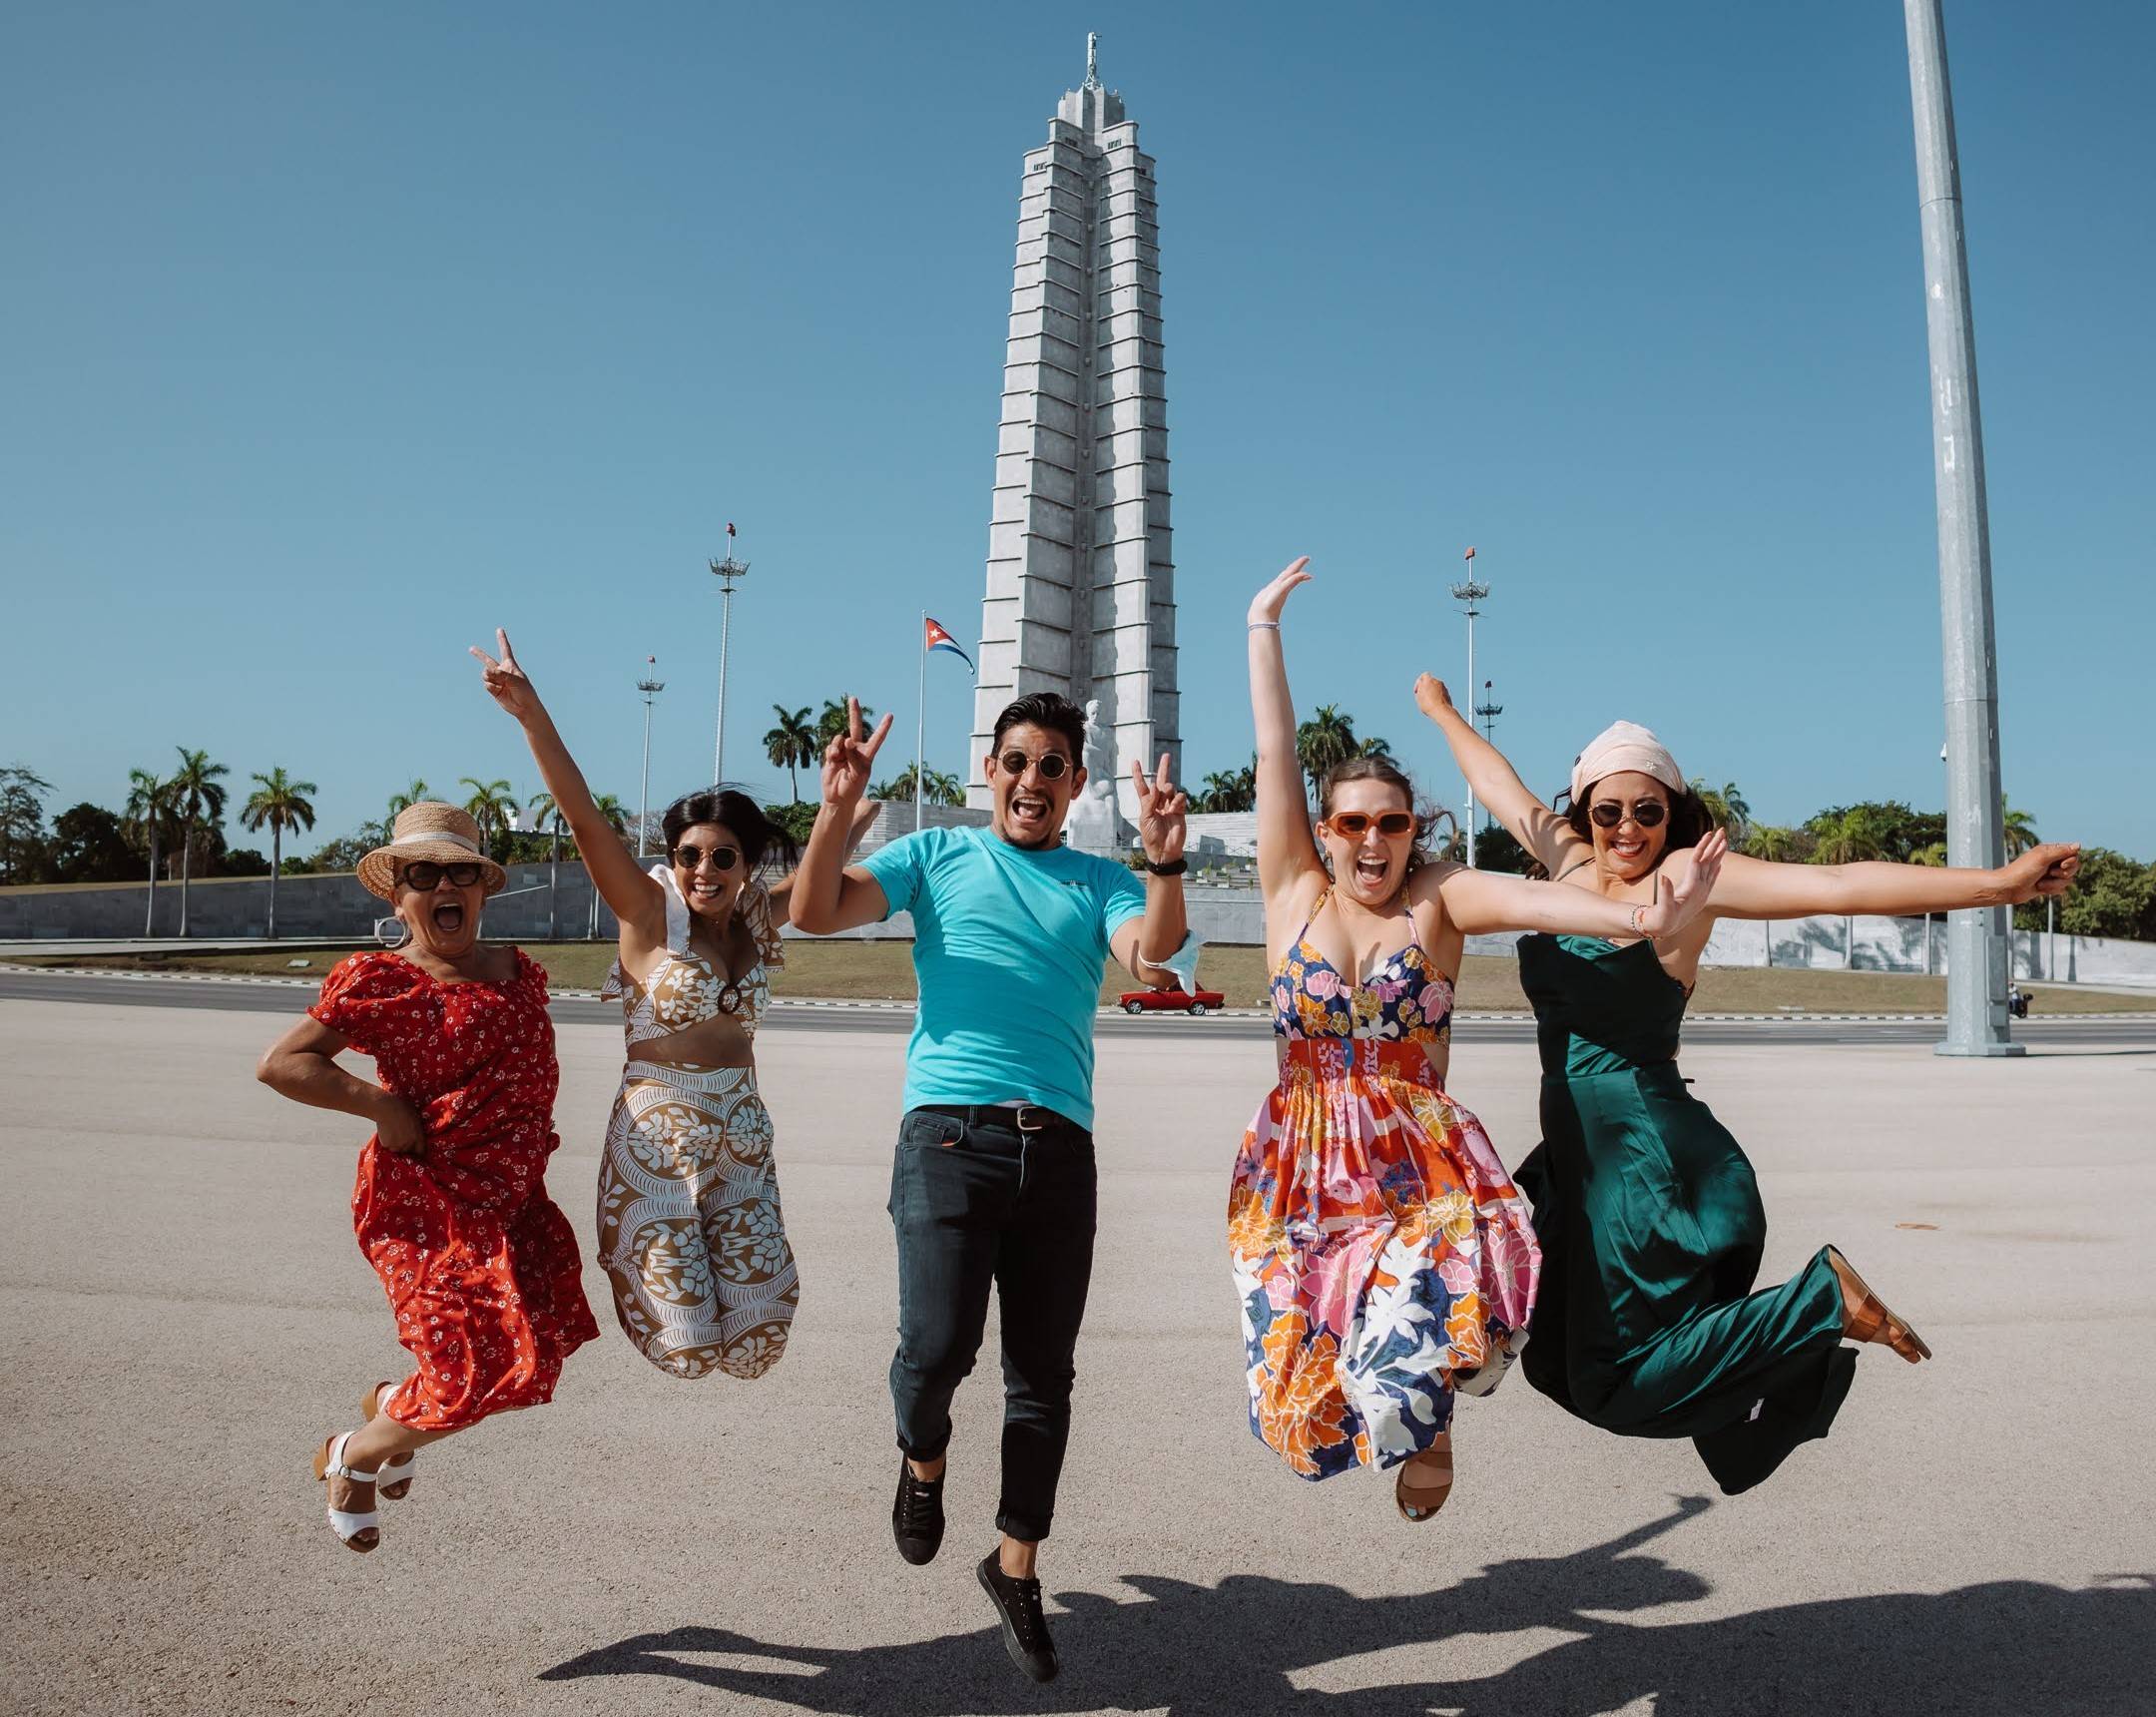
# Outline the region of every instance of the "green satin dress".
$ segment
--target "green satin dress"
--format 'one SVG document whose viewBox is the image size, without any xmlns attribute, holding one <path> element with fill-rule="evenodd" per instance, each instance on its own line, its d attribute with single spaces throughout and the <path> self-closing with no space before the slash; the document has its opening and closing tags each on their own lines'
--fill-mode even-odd
<svg viewBox="0 0 2156 1717">
<path fill-rule="evenodd" d="M 1826 1435 L 1854 1378 L 1855 1351 L 1842 1345 L 1843 1294 L 1824 1248 L 1797 1277 L 1777 1288 L 1753 1292 L 1767 1228 L 1753 1169 L 1735 1139 L 1688 1090 L 1675 1062 L 1687 993 L 1663 969 L 1649 941 L 1618 945 L 1595 937 L 1530 934 L 1518 943 L 1521 981 L 1538 1021 L 1543 1142 L 1520 1167 L 1516 1182 L 1532 1201 L 1544 1272 L 1521 1367 L 1533 1387 L 1588 1423 L 1623 1435 L 1690 1437 L 1724 1493 L 1738 1493 L 1765 1479 L 1800 1442 Z"/>
</svg>

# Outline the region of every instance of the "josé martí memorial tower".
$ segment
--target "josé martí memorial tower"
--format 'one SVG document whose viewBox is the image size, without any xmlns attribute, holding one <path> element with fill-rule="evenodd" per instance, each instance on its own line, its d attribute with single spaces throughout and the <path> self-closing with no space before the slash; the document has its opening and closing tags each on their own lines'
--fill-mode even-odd
<svg viewBox="0 0 2156 1717">
<path fill-rule="evenodd" d="M 1135 811 L 1129 764 L 1169 754 L 1175 779 L 1181 779 L 1165 386 L 1154 161 L 1139 150 L 1137 127 L 1097 75 L 1097 38 L 1089 38 L 1086 80 L 1062 98 L 1044 144 L 1024 157 L 970 760 L 969 807 L 990 805 L 981 770 L 997 714 L 1014 696 L 1052 690 L 1095 710 L 1086 763 L 1093 780 L 1070 820 L 1074 846 L 1118 846 Z"/>
</svg>

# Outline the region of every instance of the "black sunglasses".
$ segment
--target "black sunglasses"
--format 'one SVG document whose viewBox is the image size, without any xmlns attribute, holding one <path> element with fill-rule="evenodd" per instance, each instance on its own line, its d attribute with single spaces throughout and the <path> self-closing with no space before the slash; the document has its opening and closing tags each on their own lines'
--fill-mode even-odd
<svg viewBox="0 0 2156 1717">
<path fill-rule="evenodd" d="M 399 877 L 407 887 L 423 892 L 435 889 L 445 874 L 454 887 L 467 887 L 476 884 L 482 876 L 482 866 L 475 862 L 453 862 L 446 864 L 421 860 L 405 864 Z"/>
<path fill-rule="evenodd" d="M 694 871 L 707 858 L 721 871 L 732 871 L 740 858 L 740 850 L 735 847 L 716 846 L 710 849 L 703 849 L 693 844 L 682 844 L 673 849 L 672 856 L 674 863 Z"/>
<path fill-rule="evenodd" d="M 1638 801 L 1628 809 L 1618 802 L 1597 802 L 1590 809 L 1589 816 L 1595 826 L 1608 830 L 1617 828 L 1627 816 L 1642 829 L 1652 829 L 1662 824 L 1668 815 L 1668 806 L 1660 800 Z"/>
<path fill-rule="evenodd" d="M 1014 777 L 1022 777 L 1030 767 L 1036 769 L 1042 780 L 1051 782 L 1061 779 L 1070 769 L 1069 760 L 1061 753 L 1049 752 L 1036 759 L 1014 748 L 1001 754 L 999 761 L 1003 771 Z"/>
</svg>

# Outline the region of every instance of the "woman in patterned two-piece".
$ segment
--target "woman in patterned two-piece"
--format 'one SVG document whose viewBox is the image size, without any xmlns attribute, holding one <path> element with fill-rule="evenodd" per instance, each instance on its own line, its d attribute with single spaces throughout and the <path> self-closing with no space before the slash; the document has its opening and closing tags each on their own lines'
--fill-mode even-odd
<svg viewBox="0 0 2156 1717">
<path fill-rule="evenodd" d="M 415 1450 L 500 1412 L 549 1402 L 566 1356 L 598 1333 L 580 1286 L 581 1262 L 572 1227 L 545 1192 L 544 1168 L 558 1142 L 551 1120 L 558 1076 L 544 970 L 515 948 L 479 942 L 482 902 L 505 882 L 466 812 L 426 801 L 399 815 L 390 841 L 359 860 L 359 881 L 391 904 L 409 934 L 399 951 L 355 953 L 326 975 L 317 1002 L 262 1056 L 258 1075 L 284 1097 L 368 1119 L 377 1129 L 361 1152 L 352 1205 L 357 1240 L 386 1292 L 414 1371 L 364 1392 L 362 1429 L 331 1436 L 314 1455 L 314 1476 L 329 1483 L 327 1520 L 349 1549 L 370 1552 L 380 1539 L 376 1494 L 395 1500 L 411 1490 Z M 333 1058 L 347 1048 L 374 1058 L 379 1085 L 344 1072 Z"/>
<path fill-rule="evenodd" d="M 1526 1337 L 1541 1261 L 1527 1209 L 1478 1121 L 1445 1093 L 1453 983 L 1466 933 L 1537 927 L 1603 934 L 1667 934 L 1700 910 L 1720 862 L 1720 840 L 1704 843 L 1651 903 L 1621 905 L 1550 885 L 1424 858 L 1411 783 L 1388 759 L 1360 758 L 1336 766 L 1323 781 L 1315 841 L 1279 631 L 1288 596 L 1312 576 L 1296 561 L 1254 598 L 1248 620 L 1256 737 L 1258 850 L 1281 1071 L 1245 1137 L 1231 1186 L 1228 1239 L 1244 1320 L 1252 1429 L 1299 1475 L 1318 1480 L 1357 1466 L 1395 1467 L 1394 1504 L 1408 1521 L 1428 1520 L 1443 1505 L 1453 1480 L 1449 1429 L 1455 1388 L 1480 1394 L 1495 1386 Z"/>
<path fill-rule="evenodd" d="M 499 632 L 500 660 L 479 651 L 486 691 L 521 724 L 546 786 L 577 841 L 599 892 L 619 919 L 619 952 L 604 993 L 622 999 L 629 1056 L 605 1136 L 599 1180 L 598 1247 L 623 1331 L 651 1363 L 676 1377 L 759 1377 L 781 1359 L 796 1311 L 800 1284 L 783 1222 L 773 1151 L 774 1127 L 758 1091 L 752 1043 L 770 997 L 770 971 L 784 960 L 779 933 L 792 878 L 767 886 L 766 863 L 792 861 L 795 846 L 746 794 L 717 787 L 677 800 L 664 815 L 667 861 L 642 869 L 607 824 L 531 683 Z"/>
</svg>

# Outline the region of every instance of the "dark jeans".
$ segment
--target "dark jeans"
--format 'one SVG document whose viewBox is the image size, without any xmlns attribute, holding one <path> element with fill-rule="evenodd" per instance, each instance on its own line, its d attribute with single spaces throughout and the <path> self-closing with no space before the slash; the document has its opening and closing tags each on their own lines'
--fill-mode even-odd
<svg viewBox="0 0 2156 1717">
<path fill-rule="evenodd" d="M 899 1287 L 899 1342 L 889 1373 L 899 1445 L 912 1459 L 931 1460 L 944 1452 L 951 1432 L 949 1406 L 981 1343 L 991 1281 L 998 1291 L 1006 1401 L 997 1527 L 1014 1538 L 1033 1542 L 1048 1536 L 1068 1436 L 1075 1348 L 1089 1286 L 1096 1217 L 1096 1169 L 1091 1134 L 1050 1110 L 929 1106 L 908 1111 L 900 1126 L 888 1206 L 896 1234 Z"/>
</svg>

